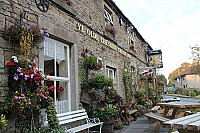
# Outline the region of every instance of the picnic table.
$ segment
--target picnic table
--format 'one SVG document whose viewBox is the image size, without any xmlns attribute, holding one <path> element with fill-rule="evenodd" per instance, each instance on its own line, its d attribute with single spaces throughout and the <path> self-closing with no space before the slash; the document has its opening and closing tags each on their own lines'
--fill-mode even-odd
<svg viewBox="0 0 200 133">
<path fill-rule="evenodd" d="M 159 106 L 163 109 L 164 109 L 164 111 L 162 115 L 162 117 L 166 118 L 173 119 L 179 118 L 184 116 L 184 115 L 187 111 L 191 111 L 193 113 L 197 113 L 198 110 L 200 110 L 200 103 L 196 103 L 184 102 L 169 102 L 165 103 L 158 103 Z M 157 133 L 162 123 L 160 122 L 158 122 L 156 127 L 156 131 Z M 168 115 L 171 110 L 172 110 L 172 114 L 170 116 Z"/>
<path fill-rule="evenodd" d="M 164 122 L 162 124 L 163 127 L 172 128 L 174 128 L 178 130 L 179 132 L 180 133 L 199 133 L 200 131 L 200 113 L 196 113 L 196 114 L 191 115 L 175 119 Z"/>
<path fill-rule="evenodd" d="M 163 109 L 164 109 L 164 112 L 162 116 L 165 117 L 166 117 L 169 111 L 170 110 L 172 109 L 173 110 L 170 119 L 173 119 L 183 117 L 186 111 L 191 111 L 193 113 L 197 113 L 198 110 L 200 110 L 200 103 L 196 103 L 184 102 L 169 102 L 167 103 L 158 103 L 159 106 Z"/>
<path fill-rule="evenodd" d="M 166 99 L 161 99 L 161 102 L 175 102 L 180 101 L 180 98 L 170 98 Z"/>
</svg>

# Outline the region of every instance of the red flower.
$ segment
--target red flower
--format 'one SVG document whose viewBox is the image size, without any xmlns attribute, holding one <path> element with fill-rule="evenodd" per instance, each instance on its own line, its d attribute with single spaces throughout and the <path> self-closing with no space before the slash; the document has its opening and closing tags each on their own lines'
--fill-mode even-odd
<svg viewBox="0 0 200 133">
<path fill-rule="evenodd" d="M 39 107 L 41 107 L 41 104 L 39 104 Z"/>
<path fill-rule="evenodd" d="M 31 69 L 31 72 L 34 73 L 34 71 L 35 70 Z"/>
<path fill-rule="evenodd" d="M 88 55 L 83 56 L 86 57 L 88 57 Z"/>
<path fill-rule="evenodd" d="M 34 77 L 34 80 L 39 80 L 41 78 L 39 77 Z"/>
<path fill-rule="evenodd" d="M 61 92 L 65 89 L 62 87 L 60 87 L 59 90 Z"/>
<path fill-rule="evenodd" d="M 37 64 L 33 63 L 33 66 L 36 67 L 36 65 Z"/>
<path fill-rule="evenodd" d="M 24 68 L 24 72 L 26 69 L 27 68 Z"/>
<path fill-rule="evenodd" d="M 9 62 L 8 61 L 7 66 L 14 66 L 14 63 L 13 62 Z"/>
<path fill-rule="evenodd" d="M 35 82 L 37 83 L 35 84 L 39 86 L 40 85 L 39 82 Z"/>
<path fill-rule="evenodd" d="M 25 71 L 21 72 L 24 74 L 25 74 Z"/>
<path fill-rule="evenodd" d="M 4 31 L 4 34 L 8 34 L 8 32 L 6 31 Z"/>
<path fill-rule="evenodd" d="M 46 92 L 46 96 L 50 95 L 49 94 L 49 92 Z"/>
<path fill-rule="evenodd" d="M 30 83 L 31 82 L 34 80 L 30 79 Z"/>
<path fill-rule="evenodd" d="M 4 27 L 5 29 L 8 28 L 6 24 Z"/>
<path fill-rule="evenodd" d="M 29 71 L 27 71 L 27 74 L 29 74 Z"/>
<path fill-rule="evenodd" d="M 11 25 L 11 28 L 15 28 L 15 26 L 13 25 Z"/>
<path fill-rule="evenodd" d="M 95 79 L 96 78 L 93 78 L 93 82 Z"/>
<path fill-rule="evenodd" d="M 51 78 L 47 78 L 47 81 L 51 81 Z"/>
<path fill-rule="evenodd" d="M 53 85 L 49 87 L 49 90 L 53 91 L 52 92 L 56 89 L 55 86 L 54 87 Z"/>
</svg>

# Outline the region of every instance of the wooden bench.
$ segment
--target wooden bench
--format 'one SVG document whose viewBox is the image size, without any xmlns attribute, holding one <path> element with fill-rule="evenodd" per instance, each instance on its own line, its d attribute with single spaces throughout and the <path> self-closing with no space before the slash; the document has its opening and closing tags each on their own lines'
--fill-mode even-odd
<svg viewBox="0 0 200 133">
<path fill-rule="evenodd" d="M 197 133 L 197 132 L 199 133 L 200 131 L 200 113 L 198 113 L 190 115 L 175 119 L 168 121 L 163 122 L 162 125 L 163 127 L 174 128 L 178 130 L 179 132 L 180 133 Z"/>
<path fill-rule="evenodd" d="M 85 110 L 86 109 L 80 109 L 82 110 L 78 110 L 64 113 L 60 114 L 57 114 L 57 115 L 59 122 L 60 125 L 65 128 L 65 132 L 68 133 L 73 133 L 78 132 L 83 130 L 88 129 L 88 133 L 89 132 L 89 128 L 97 126 L 100 126 L 99 131 L 101 133 L 101 129 L 103 125 L 103 122 L 100 122 L 99 118 L 88 118 L 88 116 Z M 73 127 L 70 126 L 71 123 L 71 125 L 77 122 L 78 121 L 85 121 L 85 124 Z"/>
<path fill-rule="evenodd" d="M 155 133 L 157 133 L 159 130 L 162 123 L 170 120 L 171 119 L 165 118 L 163 117 L 153 113 L 146 113 L 145 115 L 149 120 L 153 120 L 157 122 L 157 125 L 155 129 Z"/>
</svg>

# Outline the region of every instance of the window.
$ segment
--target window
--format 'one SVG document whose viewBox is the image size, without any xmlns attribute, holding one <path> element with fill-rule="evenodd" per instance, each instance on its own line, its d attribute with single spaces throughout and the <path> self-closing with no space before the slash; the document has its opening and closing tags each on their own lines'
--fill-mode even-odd
<svg viewBox="0 0 200 133">
<path fill-rule="evenodd" d="M 115 75 L 116 69 L 108 66 L 106 66 L 106 76 L 113 79 L 113 83 L 116 84 L 116 80 Z"/>
<path fill-rule="evenodd" d="M 134 41 L 133 34 L 129 29 L 128 31 L 128 44 L 130 48 L 130 50 L 135 51 Z"/>
<path fill-rule="evenodd" d="M 105 25 L 109 25 L 113 26 L 114 24 L 112 18 L 112 14 L 109 10 L 105 8 L 104 10 L 105 24 Z"/>
<path fill-rule="evenodd" d="M 60 42 L 56 41 L 52 39 L 46 38 L 44 42 L 44 71 L 45 75 L 49 75 L 47 77 L 51 79 L 51 81 L 45 81 L 45 84 L 52 89 L 52 92 L 50 92 L 50 97 L 51 95 L 54 99 L 56 106 L 57 113 L 62 113 L 67 112 L 71 110 L 71 104 L 70 106 L 71 101 L 70 96 L 70 72 L 69 49 L 69 45 L 64 44 Z"/>
</svg>

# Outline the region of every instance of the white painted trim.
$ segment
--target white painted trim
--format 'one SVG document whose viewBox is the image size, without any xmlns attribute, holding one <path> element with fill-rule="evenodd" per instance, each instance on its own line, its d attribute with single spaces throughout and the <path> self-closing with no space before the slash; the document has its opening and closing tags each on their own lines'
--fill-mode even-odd
<svg viewBox="0 0 200 133">
<path fill-rule="evenodd" d="M 68 80 L 69 78 L 68 85 L 68 101 L 69 111 L 71 111 L 71 93 L 70 80 L 70 64 L 69 51 L 69 46 L 67 46 L 67 57 L 68 71 Z"/>
</svg>

